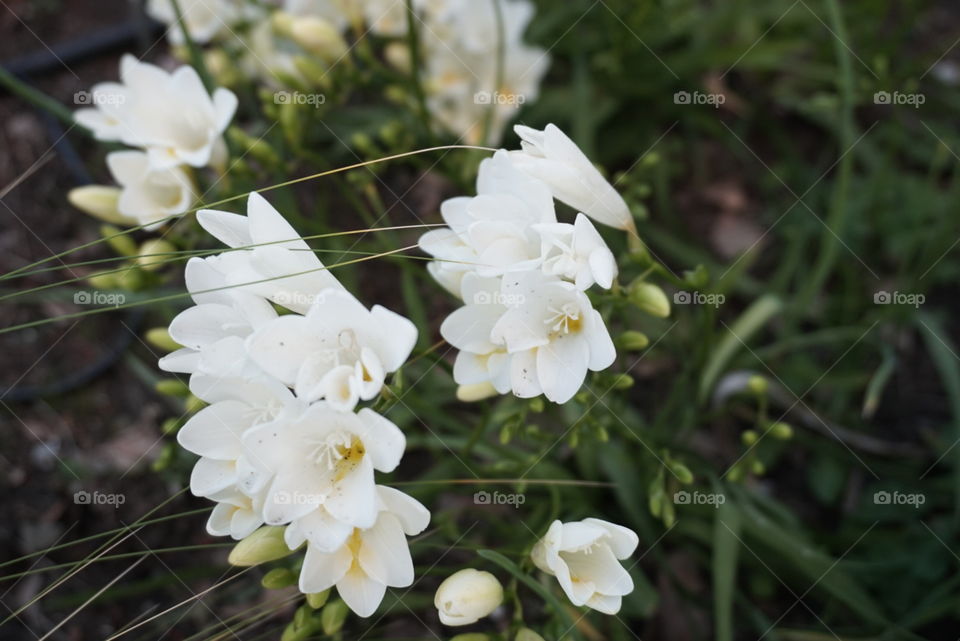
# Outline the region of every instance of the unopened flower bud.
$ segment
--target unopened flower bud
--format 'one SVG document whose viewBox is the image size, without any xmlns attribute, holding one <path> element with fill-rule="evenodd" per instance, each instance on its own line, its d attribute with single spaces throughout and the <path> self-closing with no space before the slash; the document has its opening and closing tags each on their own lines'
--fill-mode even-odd
<svg viewBox="0 0 960 641">
<path fill-rule="evenodd" d="M 275 568 L 265 574 L 261 580 L 261 584 L 264 588 L 271 589 L 279 589 L 297 584 L 297 574 L 288 568 Z M 307 595 L 309 604 L 309 599 L 311 595 Z"/>
<path fill-rule="evenodd" d="M 231 551 L 228 558 L 228 562 L 235 566 L 245 567 L 252 566 L 286 557 L 293 552 L 287 546 L 284 540 L 284 526 L 263 526 L 239 542 Z"/>
<path fill-rule="evenodd" d="M 332 61 L 336 60 L 346 53 L 348 47 L 344 39 L 335 26 L 325 19 L 314 16 L 294 17 L 290 25 L 290 37 L 302 47 L 326 60 Z"/>
<path fill-rule="evenodd" d="M 640 309 L 653 316 L 660 318 L 665 318 L 669 316 L 671 309 L 669 299 L 663 290 L 658 286 L 654 284 L 646 282 L 635 282 L 630 286 L 629 295 L 631 301 Z"/>
<path fill-rule="evenodd" d="M 168 329 L 164 327 L 158 327 L 147 330 L 145 334 L 145 339 L 147 343 L 162 350 L 171 352 L 181 348 L 181 345 L 175 341 L 170 337 Z"/>
<path fill-rule="evenodd" d="M 544 641 L 543 637 L 529 628 L 521 628 L 517 633 L 514 641 Z"/>
<path fill-rule="evenodd" d="M 779 440 L 789 440 L 793 435 L 793 430 L 791 426 L 784 422 L 778 422 L 771 425 L 769 429 L 771 436 Z"/>
<path fill-rule="evenodd" d="M 450 626 L 459 626 L 472 624 L 494 611 L 503 602 L 503 588 L 498 579 L 490 573 L 469 568 L 457 572 L 445 579 L 440 585 L 436 593 L 434 603 L 438 610 L 441 623 Z"/>
<path fill-rule="evenodd" d="M 134 225 L 138 222 L 133 218 L 121 214 L 118 209 L 118 203 L 121 190 L 116 187 L 97 185 L 89 185 L 71 189 L 67 195 L 67 199 L 73 206 L 87 214 L 105 222 L 121 225 Z"/>
<path fill-rule="evenodd" d="M 150 239 L 143 242 L 138 249 L 136 262 L 142 268 L 148 271 L 154 271 L 160 268 L 170 258 L 166 256 L 176 251 L 176 247 L 168 241 L 161 239 Z"/>
<path fill-rule="evenodd" d="M 461 385 L 457 388 L 456 398 L 462 402 L 474 402 L 483 400 L 497 395 L 497 390 L 488 382 L 475 384 Z"/>
<path fill-rule="evenodd" d="M 321 626 L 324 634 L 328 636 L 336 634 L 343 626 L 349 612 L 349 608 L 344 601 L 338 599 L 325 605 L 321 613 Z"/>
<path fill-rule="evenodd" d="M 329 589 L 319 592 L 306 594 L 306 599 L 308 606 L 316 610 L 323 607 L 329 599 L 330 591 Z M 291 571 L 291 574 L 295 577 L 291 585 L 296 584 L 296 574 Z"/>
<path fill-rule="evenodd" d="M 110 247 L 119 254 L 125 256 L 133 256 L 137 255 L 138 249 L 137 245 L 129 235 L 125 234 L 118 228 L 112 225 L 102 225 L 100 228 L 101 237 L 105 239 Z"/>
<path fill-rule="evenodd" d="M 185 383 L 176 379 L 164 379 L 157 382 L 154 387 L 158 393 L 169 396 L 185 397 L 190 393 L 189 389 Z"/>
<path fill-rule="evenodd" d="M 748 380 L 746 384 L 747 389 L 752 393 L 758 396 L 762 396 L 766 394 L 769 386 L 767 379 L 765 377 L 758 375 L 752 375 Z"/>
<path fill-rule="evenodd" d="M 650 343 L 649 338 L 642 332 L 630 330 L 625 332 L 618 337 L 617 343 L 620 348 L 629 351 L 639 351 L 645 349 Z"/>
</svg>

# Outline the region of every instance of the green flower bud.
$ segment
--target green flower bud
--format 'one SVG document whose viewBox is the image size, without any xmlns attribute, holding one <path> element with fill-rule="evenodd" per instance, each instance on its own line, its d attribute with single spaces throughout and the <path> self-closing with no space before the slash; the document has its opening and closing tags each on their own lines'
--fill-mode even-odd
<svg viewBox="0 0 960 641">
<path fill-rule="evenodd" d="M 166 443 L 161 449 L 158 456 L 151 465 L 151 469 L 156 472 L 166 469 L 174 459 L 176 453 L 176 449 L 173 443 Z"/>
<path fill-rule="evenodd" d="M 634 385 L 634 378 L 627 374 L 618 374 L 613 378 L 611 389 L 622 390 L 628 389 Z"/>
<path fill-rule="evenodd" d="M 642 332 L 630 330 L 625 332 L 619 336 L 616 342 L 621 349 L 628 351 L 640 351 L 648 347 L 650 342 L 648 337 Z"/>
<path fill-rule="evenodd" d="M 279 589 L 297 584 L 297 574 L 288 568 L 275 568 L 265 574 L 261 580 L 261 584 L 264 588 L 271 589 Z M 308 604 L 311 595 L 307 595 Z"/>
<path fill-rule="evenodd" d="M 330 590 L 328 589 L 321 592 L 306 594 L 306 601 L 309 606 L 310 607 L 316 610 L 322 608 L 328 601 L 330 594 Z M 296 574 L 291 571 L 290 574 L 294 577 L 291 585 L 297 582 Z"/>
<path fill-rule="evenodd" d="M 794 433 L 793 428 L 788 424 L 784 422 L 778 422 L 771 425 L 769 429 L 771 436 L 779 440 L 787 440 L 791 439 Z"/>
<path fill-rule="evenodd" d="M 677 478 L 678 482 L 682 484 L 687 485 L 694 481 L 694 476 L 687 466 L 677 461 L 669 461 L 668 465 L 670 469 Z"/>
<path fill-rule="evenodd" d="M 137 245 L 129 235 L 121 233 L 122 230 L 112 225 L 101 225 L 100 230 L 102 238 L 107 239 L 107 243 L 119 254 L 125 256 L 136 256 L 138 252 Z"/>
<path fill-rule="evenodd" d="M 754 460 L 751 465 L 751 469 L 752 473 L 759 476 L 765 474 L 766 470 L 765 466 L 762 462 L 758 460 Z"/>
<path fill-rule="evenodd" d="M 138 249 L 136 262 L 138 266 L 148 271 L 155 271 L 164 265 L 172 257 L 164 255 L 170 254 L 176 251 L 176 247 L 168 241 L 160 239 L 150 239 L 142 243 Z"/>
<path fill-rule="evenodd" d="M 757 442 L 758 438 L 758 434 L 753 430 L 745 430 L 741 435 L 741 440 L 744 445 L 750 446 Z"/>
<path fill-rule="evenodd" d="M 340 631 L 344 624 L 349 611 L 348 607 L 342 600 L 338 599 L 327 604 L 321 612 L 321 626 L 324 634 L 329 636 L 335 634 Z"/>
<path fill-rule="evenodd" d="M 528 628 L 521 628 L 518 632 L 515 638 L 515 641 L 544 641 L 543 637 L 535 632 Z"/>
<path fill-rule="evenodd" d="M 769 384 L 765 377 L 758 375 L 753 375 L 748 380 L 745 387 L 752 393 L 758 396 L 762 396 L 767 393 Z"/>
<path fill-rule="evenodd" d="M 291 554 L 293 550 L 289 549 L 284 540 L 284 526 L 263 526 L 239 542 L 231 551 L 227 561 L 234 566 L 247 567 L 283 558 Z"/>
<path fill-rule="evenodd" d="M 481 633 L 462 633 L 464 634 L 459 634 L 451 638 L 450 641 L 490 641 L 489 635 Z"/>
<path fill-rule="evenodd" d="M 638 308 L 651 315 L 660 318 L 665 318 L 669 316 L 671 309 L 669 300 L 665 292 L 658 286 L 652 283 L 642 281 L 631 284 L 628 294 L 630 299 Z"/>
<path fill-rule="evenodd" d="M 173 434 L 177 432 L 181 426 L 181 421 L 177 418 L 169 418 L 164 421 L 161 427 L 162 433 L 168 435 Z"/>
<path fill-rule="evenodd" d="M 192 394 L 191 394 L 186 397 L 184 407 L 186 413 L 194 413 L 198 412 L 206 406 L 206 402 Z"/>
<path fill-rule="evenodd" d="M 167 328 L 163 327 L 151 328 L 145 332 L 145 339 L 147 343 L 162 350 L 171 352 L 181 348 L 181 345 L 175 342 L 170 336 Z"/>
</svg>

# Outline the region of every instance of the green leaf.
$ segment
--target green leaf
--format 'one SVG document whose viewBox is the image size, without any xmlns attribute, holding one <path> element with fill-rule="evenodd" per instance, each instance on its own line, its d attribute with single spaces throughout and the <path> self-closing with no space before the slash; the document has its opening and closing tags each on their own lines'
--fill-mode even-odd
<svg viewBox="0 0 960 641">
<path fill-rule="evenodd" d="M 738 559 L 740 547 L 741 519 L 740 511 L 732 501 L 726 500 L 716 511 L 714 530 L 712 564 L 716 641 L 732 641 L 734 632 L 733 627 L 733 606 Z"/>
</svg>

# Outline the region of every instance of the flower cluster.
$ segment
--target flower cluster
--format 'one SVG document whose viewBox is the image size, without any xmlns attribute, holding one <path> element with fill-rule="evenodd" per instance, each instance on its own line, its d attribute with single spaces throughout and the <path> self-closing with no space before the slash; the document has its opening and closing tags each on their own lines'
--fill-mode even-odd
<svg viewBox="0 0 960 641">
<path fill-rule="evenodd" d="M 378 606 L 387 587 L 405 587 L 413 581 L 413 567 L 405 536 L 420 533 L 430 520 L 429 511 L 411 497 L 375 482 L 375 473 L 395 470 L 405 450 L 405 437 L 398 427 L 371 408 L 357 406 L 378 396 L 387 375 L 401 368 L 416 342 L 417 330 L 409 320 L 378 305 L 369 310 L 341 286 L 284 218 L 260 194 L 249 195 L 247 216 L 209 210 L 198 212 L 199 224 L 230 248 L 219 255 L 192 258 L 185 269 L 186 284 L 195 304 L 178 315 L 169 326 L 170 337 L 184 347 L 160 360 L 161 369 L 190 374 L 190 390 L 209 405 L 192 417 L 178 433 L 179 444 L 200 457 L 191 474 L 190 490 L 217 503 L 208 523 L 209 533 L 243 539 L 263 525 L 284 526 L 283 538 L 290 551 L 307 546 L 298 586 L 305 593 L 321 592 L 335 585 L 342 599 L 360 616 L 370 616 Z"/>
<path fill-rule="evenodd" d="M 127 54 L 121 58 L 119 83 L 108 82 L 95 85 L 87 100 L 95 106 L 78 110 L 75 115 L 76 122 L 89 129 L 97 140 L 122 143 L 138 149 L 112 152 L 106 156 L 108 168 L 120 187 L 116 208 L 119 214 L 150 228 L 158 227 L 165 218 L 185 212 L 197 197 L 191 168 L 223 167 L 228 151 L 222 135 L 237 109 L 237 98 L 230 90 L 219 87 L 210 95 L 196 71 L 190 66 L 181 66 L 172 73 Z"/>
<path fill-rule="evenodd" d="M 565 403 L 580 389 L 588 370 L 599 371 L 614 363 L 615 349 L 605 323 L 584 292 L 595 284 L 610 289 L 617 274 L 616 260 L 590 219 L 632 232 L 632 218 L 625 202 L 563 131 L 549 124 L 543 132 L 517 126 L 524 145 L 521 151 L 500 151 L 480 164 L 476 196 L 451 198 L 440 206 L 446 227 L 427 232 L 420 238 L 420 247 L 436 259 L 428 267 L 435 279 L 465 303 L 442 323 L 441 335 L 458 350 L 453 376 L 460 386 L 479 386 L 502 394 L 510 391 L 524 399 L 542 394 L 555 403 Z M 579 211 L 573 224 L 557 221 L 554 197 Z"/>
<path fill-rule="evenodd" d="M 243 71 L 274 87 L 308 87 L 322 83 L 330 68 L 347 58 L 351 49 L 343 38 L 350 29 L 358 40 L 371 35 L 386 41 L 384 59 L 403 72 L 411 74 L 416 63 L 432 122 L 469 144 L 497 144 L 505 128 L 525 103 L 535 101 L 551 59 L 546 51 L 523 42 L 524 33 L 536 10 L 531 0 L 412 0 L 413 16 L 408 15 L 406 0 L 285 0 L 269 15 L 255 3 L 236 0 L 190 0 L 180 2 L 184 24 L 196 43 L 206 44 L 214 40 L 238 43 Z M 183 36 L 171 0 L 149 0 L 149 14 L 168 25 L 168 33 L 173 45 L 183 44 Z M 406 39 L 411 19 L 418 36 L 420 58 L 414 62 Z M 217 67 L 224 63 L 211 56 L 207 66 Z"/>
</svg>

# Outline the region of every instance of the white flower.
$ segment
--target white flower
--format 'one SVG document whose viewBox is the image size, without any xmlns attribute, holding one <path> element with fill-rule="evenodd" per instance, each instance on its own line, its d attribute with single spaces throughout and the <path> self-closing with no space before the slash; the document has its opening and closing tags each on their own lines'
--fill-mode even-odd
<svg viewBox="0 0 960 641">
<path fill-rule="evenodd" d="M 631 577 L 618 561 L 629 558 L 638 545 L 638 536 L 627 528 L 595 518 L 589 518 L 578 522 L 562 523 L 558 520 L 552 523 L 546 535 L 535 546 L 531 553 L 531 557 L 538 568 L 556 578 L 572 603 L 577 606 L 586 606 L 607 614 L 615 614 L 620 610 L 622 597 L 633 591 L 634 585 Z"/>
<path fill-rule="evenodd" d="M 113 152 L 107 155 L 106 159 L 109 170 L 116 181 L 123 187 L 116 207 L 121 214 L 134 218 L 148 230 L 157 229 L 166 218 L 183 213 L 189 208 L 196 197 L 193 180 L 183 167 L 174 167 L 166 169 L 151 169 L 147 153 L 131 150 Z"/>
<path fill-rule="evenodd" d="M 322 506 L 334 519 L 355 527 L 366 528 L 372 526 L 376 517 L 374 470 L 390 472 L 398 465 L 405 447 L 405 436 L 393 423 L 366 407 L 357 413 L 336 411 L 326 402 L 321 401 L 311 405 L 298 416 L 263 424 L 246 432 L 243 439 L 244 446 L 257 455 L 249 461 L 259 468 L 240 480 L 240 487 L 250 494 L 267 485 L 263 514 L 265 522 L 272 525 L 284 524 L 305 516 Z"/>
<path fill-rule="evenodd" d="M 417 501 L 399 491 L 377 485 L 376 494 L 378 512 L 374 524 L 367 529 L 353 529 L 346 542 L 333 551 L 324 551 L 309 542 L 299 580 L 300 591 L 306 593 L 321 592 L 335 585 L 341 598 L 358 616 L 367 617 L 374 613 L 382 600 L 387 587 L 405 587 L 412 584 L 414 576 L 413 565 L 405 535 L 415 535 L 423 531 L 429 522 L 429 512 Z M 300 544 L 307 538 L 292 543 Z"/>
<path fill-rule="evenodd" d="M 420 247 L 439 260 L 431 263 L 431 275 L 459 296 L 458 286 L 465 271 L 474 271 L 481 276 L 497 276 L 509 272 L 536 269 L 541 262 L 542 243 L 534 225 L 556 223 L 553 200 L 545 184 L 518 171 L 513 165 L 507 152 L 501 150 L 481 162 L 477 180 L 477 196 L 451 198 L 441 204 L 441 214 L 449 227 L 428 231 L 420 238 Z"/>
<path fill-rule="evenodd" d="M 230 26 L 240 21 L 249 14 L 249 10 L 245 8 L 246 2 L 242 0 L 179 0 L 178 4 L 183 20 L 192 40 L 201 44 L 207 43 L 218 35 L 229 30 Z M 177 21 L 177 14 L 172 0 L 148 0 L 146 7 L 147 14 L 168 26 L 167 35 L 171 42 L 178 45 L 185 43 L 181 25 Z"/>
<path fill-rule="evenodd" d="M 448 577 L 440 584 L 435 595 L 434 605 L 438 610 L 441 623 L 450 626 L 459 626 L 472 624 L 494 611 L 503 602 L 503 591 L 501 583 L 491 573 L 468 568 L 459 571 Z"/>
<path fill-rule="evenodd" d="M 513 127 L 522 140 L 522 150 L 511 152 L 511 156 L 517 168 L 545 182 L 556 198 L 599 222 L 622 230 L 633 231 L 635 227 L 630 211 L 622 197 L 600 173 L 572 140 L 553 124 L 548 124 L 542 132 L 522 125 Z"/>
<path fill-rule="evenodd" d="M 508 309 L 491 330 L 491 343 L 504 345 L 510 356 L 511 381 L 514 394 L 522 398 L 533 397 L 542 393 L 553 402 L 566 403 L 582 386 L 587 370 L 598 371 L 612 365 L 616 354 L 611 338 L 601 316 L 592 306 L 586 295 L 572 284 L 545 276 L 538 271 L 504 276 L 501 295 L 508 305 Z"/>
<path fill-rule="evenodd" d="M 262 494 L 253 499 L 235 489 L 229 489 L 209 497 L 217 502 L 212 510 L 206 526 L 207 532 L 213 536 L 229 536 L 236 540 L 241 540 L 249 535 L 263 524 L 262 513 Z"/>
<path fill-rule="evenodd" d="M 465 305 L 456 310 L 445 319 L 440 328 L 441 336 L 451 345 L 460 350 L 454 364 L 454 380 L 461 385 L 477 385 L 490 382 L 499 393 L 505 393 L 511 390 L 510 357 L 504 345 L 494 342 L 491 336 L 494 327 L 506 312 L 507 308 L 501 294 L 501 283 L 499 278 L 482 278 L 472 273 L 464 275 L 462 287 Z"/>
<path fill-rule="evenodd" d="M 226 149 L 222 135 L 236 111 L 237 98 L 230 90 L 217 88 L 211 98 L 194 68 L 185 65 L 170 73 L 156 66 L 141 62 L 127 53 L 121 60 L 121 83 L 103 83 L 93 87 L 93 99 L 97 107 L 77 110 L 75 117 L 78 123 L 92 130 L 98 140 L 119 141 L 131 146 L 146 148 L 152 168 L 167 169 L 180 164 L 202 167 L 212 164 L 222 164 L 225 159 Z"/>
<path fill-rule="evenodd" d="M 305 313 L 322 290 L 342 287 L 339 282 L 324 266 L 307 244 L 286 220 L 259 193 L 251 193 L 248 198 L 247 216 L 213 210 L 202 210 L 197 213 L 198 222 L 213 236 L 230 247 L 239 250 L 226 252 L 210 263 L 211 267 L 221 273 L 227 284 L 263 297 L 299 313 Z"/>
<path fill-rule="evenodd" d="M 342 288 L 323 290 L 305 316 L 284 315 L 262 326 L 246 340 L 246 348 L 251 358 L 267 373 L 286 384 L 294 387 L 299 398 L 309 403 L 323 397 L 334 408 L 348 411 L 353 409 L 359 400 L 370 400 L 376 397 L 383 386 L 386 374 L 396 371 L 408 357 L 417 340 L 417 330 L 411 321 L 378 305 L 369 310 Z"/>
<path fill-rule="evenodd" d="M 579 213 L 573 225 L 564 223 L 542 224 L 534 226 L 542 240 L 543 268 L 544 273 L 557 276 L 574 282 L 578 289 L 585 290 L 595 283 L 606 289 L 610 288 L 617 273 L 617 266 L 615 257 L 587 217 Z"/>
<path fill-rule="evenodd" d="M 188 308 L 174 318 L 168 330 L 172 339 L 185 347 L 161 358 L 158 365 L 165 371 L 216 376 L 254 376 L 258 371 L 248 357 L 244 348 L 244 339 L 258 327 L 278 316 L 273 307 L 264 298 L 228 286 L 222 273 L 215 268 L 216 260 L 193 257 L 187 264 L 185 275 L 188 289 L 194 293 L 194 299 L 198 304 Z"/>
<path fill-rule="evenodd" d="M 285 413 L 297 413 L 298 405 L 292 394 L 283 386 L 270 380 L 249 380 L 238 378 L 215 378 L 204 376 L 191 376 L 190 386 L 193 393 L 210 404 L 191 417 L 177 433 L 177 439 L 181 446 L 201 457 L 194 467 L 190 481 L 191 492 L 197 496 L 205 496 L 220 500 L 218 496 L 231 499 L 235 506 L 240 475 L 252 469 L 259 469 L 258 453 L 245 447 L 243 440 L 245 434 L 254 427 L 271 422 Z"/>
</svg>

